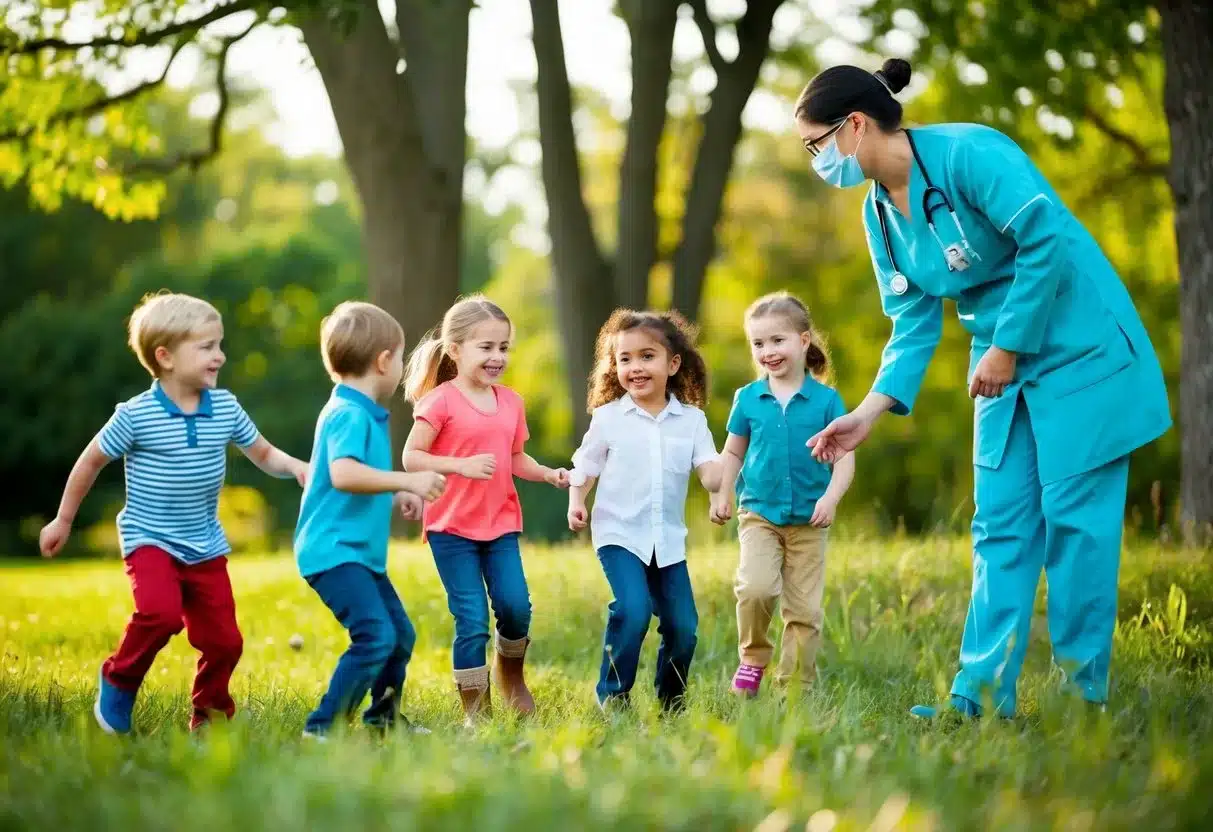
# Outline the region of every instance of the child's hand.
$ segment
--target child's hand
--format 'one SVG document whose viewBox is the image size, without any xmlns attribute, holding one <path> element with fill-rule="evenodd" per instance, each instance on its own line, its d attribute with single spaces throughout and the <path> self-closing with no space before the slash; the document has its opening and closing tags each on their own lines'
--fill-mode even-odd
<svg viewBox="0 0 1213 832">
<path fill-rule="evenodd" d="M 733 495 L 719 492 L 715 492 L 711 494 L 710 503 L 710 510 L 709 514 L 711 522 L 718 525 L 723 525 L 733 516 Z"/>
<path fill-rule="evenodd" d="M 496 459 L 494 455 L 486 453 L 467 458 L 460 465 L 459 474 L 470 479 L 490 479 L 494 474 L 496 467 Z"/>
<path fill-rule="evenodd" d="M 552 469 L 548 468 L 545 472 L 544 477 L 545 482 L 558 488 L 565 489 L 569 487 L 569 472 L 564 468 Z"/>
<path fill-rule="evenodd" d="M 57 518 L 42 528 L 39 537 L 39 545 L 42 556 L 47 558 L 54 557 L 62 548 L 70 536 L 71 528 L 71 522 Z"/>
<path fill-rule="evenodd" d="M 424 508 L 424 502 L 419 496 L 406 492 L 400 492 L 395 495 L 394 501 L 397 508 L 405 520 L 421 520 Z"/>
<path fill-rule="evenodd" d="M 290 473 L 294 477 L 301 488 L 306 486 L 309 470 L 309 463 L 295 459 L 292 463 L 289 469 Z"/>
<path fill-rule="evenodd" d="M 444 475 L 434 472 L 417 472 L 406 476 L 411 477 L 410 484 L 408 490 L 425 501 L 431 502 L 441 496 L 445 489 L 446 479 Z"/>
<path fill-rule="evenodd" d="M 834 520 L 837 502 L 827 497 L 823 497 L 817 501 L 814 512 L 810 520 L 810 525 L 820 528 L 826 528 L 832 525 Z"/>
<path fill-rule="evenodd" d="M 583 503 L 570 505 L 567 516 L 569 529 L 574 532 L 578 532 L 584 529 L 587 524 L 587 509 Z"/>
</svg>

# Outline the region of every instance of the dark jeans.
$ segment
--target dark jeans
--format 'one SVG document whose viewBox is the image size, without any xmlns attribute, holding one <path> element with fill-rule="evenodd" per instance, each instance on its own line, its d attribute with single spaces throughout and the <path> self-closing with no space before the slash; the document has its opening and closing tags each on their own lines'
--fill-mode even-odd
<svg viewBox="0 0 1213 832">
<path fill-rule="evenodd" d="M 652 615 L 657 615 L 661 640 L 655 673 L 655 689 L 663 708 L 669 709 L 681 706 L 697 641 L 698 615 L 686 561 L 659 569 L 655 559 L 647 565 L 629 551 L 619 546 L 610 545 L 599 549 L 598 555 L 615 598 L 610 604 L 599 680 L 596 690 L 599 701 L 604 703 L 613 696 L 626 699 L 635 682 L 640 654 Z"/>
<path fill-rule="evenodd" d="M 307 717 L 306 730 L 323 733 L 339 716 L 349 718 L 370 690 L 372 702 L 362 716 L 365 724 L 386 727 L 393 723 L 398 712 L 408 664 L 416 641 L 416 633 L 388 576 L 377 573 L 359 564 L 346 563 L 310 577 L 308 582 L 350 635 L 351 643 L 339 660 L 327 690 L 317 708 Z"/>
<path fill-rule="evenodd" d="M 489 639 L 489 609 L 490 601 L 501 638 L 514 641 L 527 637 L 531 618 L 531 605 L 520 553 L 517 534 L 508 534 L 490 541 L 476 541 L 445 533 L 430 532 L 427 536 L 439 575 L 448 597 L 448 608 L 455 621 L 455 634 L 453 644 L 453 664 L 455 671 L 486 666 L 486 649 Z"/>
</svg>

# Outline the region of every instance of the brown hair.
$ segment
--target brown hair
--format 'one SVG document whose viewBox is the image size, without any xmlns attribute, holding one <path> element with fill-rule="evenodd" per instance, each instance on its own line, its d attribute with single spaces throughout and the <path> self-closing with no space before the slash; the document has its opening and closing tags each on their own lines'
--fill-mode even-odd
<svg viewBox="0 0 1213 832">
<path fill-rule="evenodd" d="M 384 351 L 392 352 L 404 346 L 405 338 L 403 329 L 393 316 L 374 304 L 356 301 L 347 301 L 339 304 L 321 321 L 320 344 L 322 357 L 326 369 L 331 377 L 360 376 L 368 373 L 376 358 Z"/>
<path fill-rule="evenodd" d="M 156 293 L 144 296 L 131 315 L 128 325 L 128 344 L 140 362 L 153 377 L 159 378 L 162 371 L 155 357 L 156 350 L 161 347 L 171 350 L 207 324 L 222 324 L 222 317 L 215 307 L 206 301 L 189 295 L 174 293 Z"/>
<path fill-rule="evenodd" d="M 824 383 L 829 377 L 832 369 L 828 347 L 824 335 L 814 328 L 807 308 L 801 300 L 784 290 L 766 295 L 753 302 L 746 312 L 744 318 L 746 325 L 756 319 L 766 317 L 782 317 L 799 333 L 810 333 L 810 343 L 805 352 L 805 363 L 807 371 L 817 380 Z M 759 376 L 765 375 L 760 369 Z"/>
<path fill-rule="evenodd" d="M 706 405 L 707 377 L 706 365 L 695 344 L 697 334 L 694 327 L 677 311 L 655 312 L 620 308 L 615 310 L 600 330 L 597 339 L 595 353 L 595 367 L 591 377 L 591 388 L 588 395 L 587 410 L 591 412 L 598 407 L 620 398 L 626 393 L 618 381 L 615 353 L 618 336 L 627 331 L 642 328 L 656 336 L 672 356 L 677 354 L 681 360 L 679 371 L 668 380 L 667 392 L 677 397 L 680 402 L 702 408 Z"/>
<path fill-rule="evenodd" d="M 455 378 L 458 369 L 450 355 L 450 347 L 463 342 L 469 338 L 475 326 L 486 320 L 499 320 L 511 325 L 510 319 L 500 307 L 481 294 L 473 294 L 456 302 L 445 314 L 440 327 L 428 333 L 412 353 L 409 360 L 404 383 L 406 399 L 414 404 L 440 384 Z"/>
</svg>

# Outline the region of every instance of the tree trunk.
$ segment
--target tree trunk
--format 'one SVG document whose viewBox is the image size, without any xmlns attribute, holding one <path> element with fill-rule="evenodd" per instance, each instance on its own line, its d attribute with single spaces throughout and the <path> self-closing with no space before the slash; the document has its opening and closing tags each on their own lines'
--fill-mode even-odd
<svg viewBox="0 0 1213 832">
<path fill-rule="evenodd" d="M 443 94 L 414 95 L 409 72 L 397 73 L 400 50 L 390 37 L 374 0 L 367 0 L 351 32 L 342 35 L 326 20 L 308 19 L 299 22 L 309 50 L 324 82 L 343 145 L 346 162 L 360 197 L 368 270 L 369 298 L 395 316 L 406 332 L 406 349 L 412 349 L 429 329 L 437 325 L 457 294 L 461 240 L 462 202 L 461 186 L 465 141 L 462 106 L 445 104 L 430 114 L 425 107 L 443 99 Z M 438 62 L 425 76 L 455 83 L 466 74 L 466 46 L 462 51 L 432 50 L 416 56 L 415 63 Z M 411 422 L 409 407 L 401 399 L 392 416 L 393 445 L 397 466 Z M 444 37 L 467 44 L 467 15 L 465 3 L 463 13 L 443 20 L 443 27 L 462 26 L 462 36 L 445 30 Z M 420 126 L 428 119 L 435 138 L 428 141 Z M 436 138 L 451 135 L 453 122 L 458 124 L 458 142 Z M 426 145 L 434 147 L 440 158 L 431 160 Z M 462 83 L 457 97 L 463 99 Z"/>
<path fill-rule="evenodd" d="M 1164 103 L 1171 134 L 1171 160 L 1170 183 L 1173 194 L 1180 283 L 1180 320 L 1182 344 L 1180 375 L 1179 425 L 1181 433 L 1181 521 L 1186 539 L 1197 542 L 1213 539 L 1213 83 L 1208 72 L 1213 65 L 1213 7 L 1203 0 L 1167 0 L 1159 4 L 1166 75 Z"/>
<path fill-rule="evenodd" d="M 756 85 L 761 68 L 768 54 L 773 17 L 783 0 L 749 0 L 744 17 L 737 24 L 738 56 L 731 62 L 723 61 L 713 46 L 706 46 L 717 74 L 717 82 L 710 96 L 710 105 L 703 122 L 703 131 L 692 172 L 683 221 L 682 236 L 673 258 L 673 307 L 692 320 L 698 319 L 707 267 L 714 256 L 717 226 L 722 210 L 724 195 L 733 164 L 734 153 L 742 133 L 742 113 Z M 701 21 L 701 27 L 712 31 L 713 27 Z M 702 7 L 698 13 L 707 15 Z"/>
<path fill-rule="evenodd" d="M 658 223 L 655 207 L 660 143 L 666 126 L 668 90 L 672 71 L 673 40 L 680 0 L 632 0 L 623 5 L 631 40 L 631 104 L 625 150 L 620 169 L 620 198 L 618 208 L 618 242 L 615 259 L 616 302 L 622 306 L 641 309 L 647 307 L 650 272 L 657 258 Z"/>
<path fill-rule="evenodd" d="M 570 394 L 572 400 L 577 442 L 589 424 L 585 404 L 588 377 L 592 369 L 594 344 L 597 331 L 615 305 L 611 269 L 598 244 L 583 195 L 581 174 L 572 119 L 572 102 L 556 0 L 531 0 L 534 46 L 538 68 L 537 91 L 542 158 L 541 171 L 548 207 L 548 229 L 551 240 L 556 300 Z"/>
</svg>

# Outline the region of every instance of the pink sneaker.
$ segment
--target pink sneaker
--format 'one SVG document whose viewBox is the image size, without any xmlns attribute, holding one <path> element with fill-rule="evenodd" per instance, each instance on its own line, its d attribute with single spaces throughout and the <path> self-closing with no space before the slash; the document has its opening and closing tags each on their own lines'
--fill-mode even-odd
<svg viewBox="0 0 1213 832">
<path fill-rule="evenodd" d="M 749 697 L 757 696 L 765 668 L 741 663 L 737 669 L 732 681 L 732 692 Z"/>
</svg>

